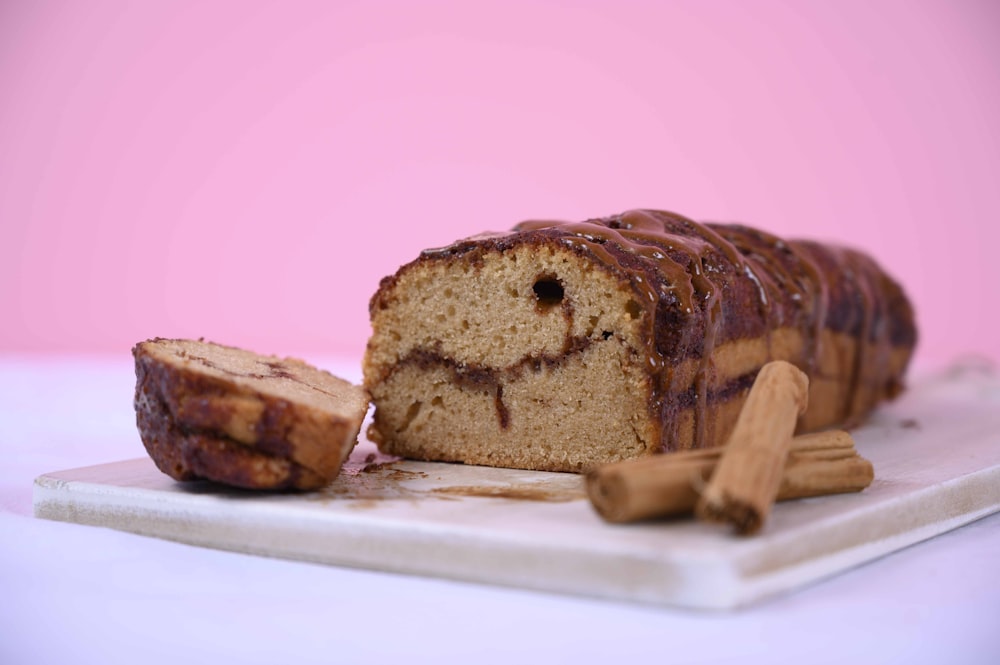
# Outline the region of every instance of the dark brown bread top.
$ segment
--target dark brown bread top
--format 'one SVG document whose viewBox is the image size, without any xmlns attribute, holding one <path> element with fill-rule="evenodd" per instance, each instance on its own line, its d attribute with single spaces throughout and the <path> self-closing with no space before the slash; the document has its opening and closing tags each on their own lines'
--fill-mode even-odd
<svg viewBox="0 0 1000 665">
<path fill-rule="evenodd" d="M 913 348 L 917 336 L 912 307 L 900 286 L 867 255 L 853 249 L 803 241 L 786 241 L 761 231 L 734 224 L 702 224 L 673 213 L 649 210 L 633 210 L 618 215 L 579 222 L 525 221 L 510 232 L 483 234 L 426 252 L 385 280 L 369 304 L 373 311 L 390 305 L 393 285 L 403 273 L 427 262 L 460 260 L 476 265 L 486 253 L 507 251 L 521 245 L 559 245 L 585 257 L 630 286 L 643 310 L 646 350 L 660 398 L 678 394 L 678 386 L 672 386 L 672 368 L 692 358 L 706 364 L 718 344 L 746 338 L 768 338 L 778 328 L 792 327 L 801 330 L 807 342 L 798 364 L 810 374 L 816 370 L 820 332 L 824 329 L 853 336 L 864 342 L 855 363 L 876 369 L 866 373 L 866 379 L 895 395 L 902 387 L 902 376 L 885 370 L 892 348 Z M 847 413 L 847 421 L 861 416 Z"/>
</svg>

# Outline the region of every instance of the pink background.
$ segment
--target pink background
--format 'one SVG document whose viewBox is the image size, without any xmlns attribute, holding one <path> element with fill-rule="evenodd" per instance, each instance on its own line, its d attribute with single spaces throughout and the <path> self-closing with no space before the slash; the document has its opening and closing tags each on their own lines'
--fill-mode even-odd
<svg viewBox="0 0 1000 665">
<path fill-rule="evenodd" d="M 274 353 L 361 354 L 368 332 L 367 301 L 381 277 L 425 248 L 531 217 L 578 219 L 642 206 L 671 209 L 699 219 L 740 220 L 779 233 L 847 242 L 868 249 L 907 286 L 919 310 L 922 358 L 939 362 L 969 351 L 1000 358 L 996 344 L 1000 206 L 1000 2 L 983 1 L 697 2 L 106 2 L 0 1 L 0 353 L 126 353 L 134 342 L 150 336 L 200 336 Z"/>
</svg>

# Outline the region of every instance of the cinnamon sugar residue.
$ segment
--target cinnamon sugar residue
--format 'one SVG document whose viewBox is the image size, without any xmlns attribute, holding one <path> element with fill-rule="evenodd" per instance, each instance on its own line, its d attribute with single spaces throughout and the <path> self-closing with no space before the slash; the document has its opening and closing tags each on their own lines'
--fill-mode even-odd
<svg viewBox="0 0 1000 665">
<path fill-rule="evenodd" d="M 541 487 L 526 485 L 487 485 L 483 486 L 450 486 L 431 489 L 431 493 L 438 494 L 477 497 L 501 498 L 510 499 L 549 502 L 567 502 L 585 498 L 583 490 L 576 491 L 572 490 Z"/>
</svg>

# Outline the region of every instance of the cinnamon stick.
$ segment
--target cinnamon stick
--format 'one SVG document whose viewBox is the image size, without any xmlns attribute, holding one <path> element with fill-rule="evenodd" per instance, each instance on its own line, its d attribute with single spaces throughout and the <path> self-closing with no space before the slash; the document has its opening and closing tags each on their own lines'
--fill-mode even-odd
<svg viewBox="0 0 1000 665">
<path fill-rule="evenodd" d="M 690 514 L 723 453 L 724 448 L 676 452 L 631 460 L 603 466 L 591 471 L 586 478 L 587 493 L 595 510 L 608 522 L 621 523 Z M 777 495 L 778 501 L 822 495 L 860 491 L 870 484 L 874 476 L 872 464 L 857 454 L 851 435 L 843 431 L 832 430 L 793 438 Z"/>
<path fill-rule="evenodd" d="M 740 534 L 749 534 L 758 530 L 770 512 L 777 495 L 798 416 L 807 409 L 808 377 L 792 364 L 782 361 L 765 364 L 758 374 L 738 418 L 725 450 L 695 508 L 696 515 L 705 520 L 731 523 Z"/>
</svg>

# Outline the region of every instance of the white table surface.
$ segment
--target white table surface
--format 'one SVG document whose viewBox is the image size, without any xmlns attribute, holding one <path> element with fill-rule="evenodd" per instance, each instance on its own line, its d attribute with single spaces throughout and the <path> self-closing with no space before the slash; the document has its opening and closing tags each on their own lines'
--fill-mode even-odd
<svg viewBox="0 0 1000 665">
<path fill-rule="evenodd" d="M 32 482 L 41 473 L 142 456 L 130 401 L 135 380 L 127 350 L 121 358 L 87 359 L 35 357 L 0 357 L 0 443 L 5 457 L 0 469 L 0 663 L 385 662 L 635 662 L 639 659 L 675 663 L 1000 663 L 1000 513 L 798 591 L 734 613 L 697 613 L 269 559 L 200 548 L 98 528 L 32 518 Z M 349 378 L 357 378 L 356 363 L 312 358 Z"/>
</svg>

